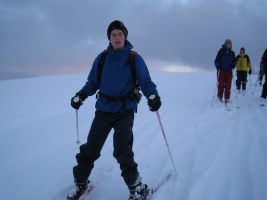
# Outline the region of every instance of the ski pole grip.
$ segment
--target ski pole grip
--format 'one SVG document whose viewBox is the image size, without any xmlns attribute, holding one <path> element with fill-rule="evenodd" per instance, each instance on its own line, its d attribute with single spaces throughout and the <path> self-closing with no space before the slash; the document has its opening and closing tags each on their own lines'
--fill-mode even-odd
<svg viewBox="0 0 267 200">
<path fill-rule="evenodd" d="M 76 103 L 78 103 L 80 100 L 79 96 L 77 96 L 72 100 Z"/>
</svg>

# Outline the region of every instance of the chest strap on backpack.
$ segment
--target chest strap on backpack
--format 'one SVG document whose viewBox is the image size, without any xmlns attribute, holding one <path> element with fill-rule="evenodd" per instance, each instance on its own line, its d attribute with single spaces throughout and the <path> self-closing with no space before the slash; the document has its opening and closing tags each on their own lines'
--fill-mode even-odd
<svg viewBox="0 0 267 200">
<path fill-rule="evenodd" d="M 132 93 L 125 94 L 127 95 L 119 96 L 111 96 L 101 93 L 103 92 L 98 91 L 98 94 L 97 92 L 96 98 L 104 98 L 108 100 L 113 102 L 118 101 L 123 101 L 121 102 L 128 100 L 134 100 L 131 94 Z"/>
</svg>

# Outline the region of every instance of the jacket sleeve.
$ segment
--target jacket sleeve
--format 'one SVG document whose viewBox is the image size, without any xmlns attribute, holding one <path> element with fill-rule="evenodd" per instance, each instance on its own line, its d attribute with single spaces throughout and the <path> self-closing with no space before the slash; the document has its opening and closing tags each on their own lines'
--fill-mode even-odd
<svg viewBox="0 0 267 200">
<path fill-rule="evenodd" d="M 240 55 L 237 55 L 235 58 L 235 64 L 238 68 L 238 62 L 240 58 Z"/>
<path fill-rule="evenodd" d="M 250 59 L 248 55 L 246 55 L 248 62 L 249 63 L 250 63 Z"/>
<path fill-rule="evenodd" d="M 151 94 L 155 94 L 158 95 L 158 90 L 157 92 L 156 86 L 152 81 L 150 77 L 150 75 L 147 66 L 144 61 L 142 57 L 138 54 L 137 54 L 135 59 L 136 63 L 136 73 L 137 81 L 138 81 L 142 92 L 146 97 L 147 99 Z"/>
<path fill-rule="evenodd" d="M 87 81 L 81 90 L 81 92 L 85 93 L 87 96 L 91 96 L 94 95 L 99 88 L 99 83 L 97 83 L 97 78 L 98 64 L 100 56 L 100 54 L 99 54 L 94 61 L 92 67 L 88 76 Z"/>
<path fill-rule="evenodd" d="M 247 57 L 248 65 L 249 69 L 253 69 L 251 67 L 251 64 L 250 59 L 248 55 L 246 55 Z"/>
<path fill-rule="evenodd" d="M 236 65 L 236 63 L 235 54 L 233 50 L 232 52 L 232 61 L 231 65 L 230 65 L 232 69 L 234 69 Z"/>
<path fill-rule="evenodd" d="M 267 67 L 267 49 L 266 49 L 262 57 L 261 62 L 264 67 Z"/>
<path fill-rule="evenodd" d="M 221 69 L 222 67 L 222 59 L 221 61 L 222 57 L 222 52 L 223 54 L 222 49 L 220 49 L 217 54 L 217 55 L 215 59 L 215 63 L 214 61 L 215 65 L 215 66 L 217 69 Z"/>
</svg>

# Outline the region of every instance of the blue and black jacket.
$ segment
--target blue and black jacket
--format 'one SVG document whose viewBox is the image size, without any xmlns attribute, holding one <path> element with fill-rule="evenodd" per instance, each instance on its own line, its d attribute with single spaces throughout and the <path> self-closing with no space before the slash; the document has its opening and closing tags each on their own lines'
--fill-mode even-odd
<svg viewBox="0 0 267 200">
<path fill-rule="evenodd" d="M 263 69 L 265 74 L 267 73 L 267 49 L 265 49 L 265 50 L 262 57 L 261 61 L 261 65 Z"/>
<path fill-rule="evenodd" d="M 229 49 L 224 45 L 222 45 L 222 47 L 218 52 L 215 61 L 215 65 L 217 69 L 222 70 L 230 70 L 234 68 L 235 68 L 235 52 L 230 49 Z"/>
<path fill-rule="evenodd" d="M 95 104 L 96 109 L 105 112 L 112 112 L 110 113 L 118 112 L 124 109 L 127 110 L 135 110 L 137 107 L 137 102 L 132 99 L 127 99 L 124 101 L 120 101 L 119 98 L 126 95 L 133 90 L 134 86 L 134 82 L 132 79 L 132 75 L 128 60 L 129 51 L 133 48 L 132 44 L 127 40 L 124 48 L 119 50 L 113 50 L 111 43 L 109 45 L 107 49 L 108 53 L 103 66 L 102 76 L 99 84 L 98 81 L 98 65 L 100 58 L 101 53 L 95 59 L 91 70 L 87 79 L 87 82 L 81 90 L 87 96 L 92 96 L 99 90 L 100 93 L 107 96 L 118 97 L 117 101 L 111 101 L 108 99 L 100 96 L 97 100 L 96 105 Z M 136 74 L 136 78 L 140 86 L 142 92 L 147 99 L 151 94 L 158 94 L 156 86 L 152 81 L 147 67 L 142 57 L 138 54 L 136 54 L 135 59 Z"/>
</svg>

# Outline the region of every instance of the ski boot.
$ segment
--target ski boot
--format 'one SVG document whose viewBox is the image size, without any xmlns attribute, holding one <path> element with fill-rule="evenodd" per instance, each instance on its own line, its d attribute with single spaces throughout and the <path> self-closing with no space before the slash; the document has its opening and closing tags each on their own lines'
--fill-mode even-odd
<svg viewBox="0 0 267 200">
<path fill-rule="evenodd" d="M 81 183 L 75 182 L 75 185 L 74 186 L 70 191 L 67 197 L 67 200 L 79 200 L 83 197 L 86 192 L 88 188 L 88 181 Z"/>
<path fill-rule="evenodd" d="M 223 102 L 222 97 L 221 96 L 217 96 L 217 98 L 219 102 Z"/>
<path fill-rule="evenodd" d="M 142 184 L 139 185 L 134 188 L 130 188 L 130 192 L 129 199 L 127 200 L 147 200 L 147 198 L 149 195 L 149 189 L 147 185 L 145 184 L 140 183 Z"/>
<path fill-rule="evenodd" d="M 266 98 L 261 97 L 260 100 L 260 106 L 262 106 L 262 107 L 266 106 L 266 102 L 267 102 Z"/>
</svg>

